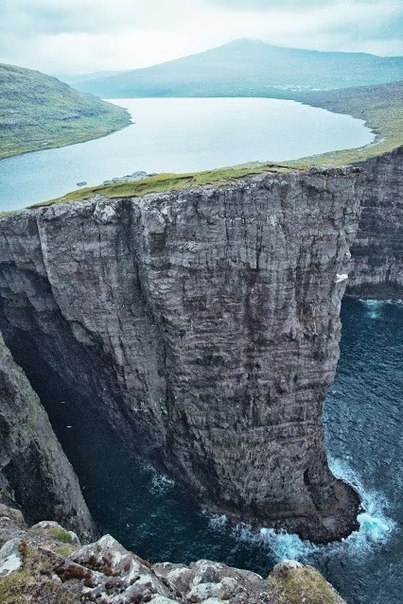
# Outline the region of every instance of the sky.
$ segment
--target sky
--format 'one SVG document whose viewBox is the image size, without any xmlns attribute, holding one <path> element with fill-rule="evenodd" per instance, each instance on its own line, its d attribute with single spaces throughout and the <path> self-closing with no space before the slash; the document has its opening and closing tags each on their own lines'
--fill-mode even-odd
<svg viewBox="0 0 403 604">
<path fill-rule="evenodd" d="M 0 62 L 14 64 L 39 70 L 49 74 L 78 74 L 99 71 L 132 69 L 144 67 L 218 46 L 238 38 L 255 38 L 277 45 L 331 51 L 367 52 L 384 56 L 403 55 L 403 0 L 0 0 Z"/>
</svg>

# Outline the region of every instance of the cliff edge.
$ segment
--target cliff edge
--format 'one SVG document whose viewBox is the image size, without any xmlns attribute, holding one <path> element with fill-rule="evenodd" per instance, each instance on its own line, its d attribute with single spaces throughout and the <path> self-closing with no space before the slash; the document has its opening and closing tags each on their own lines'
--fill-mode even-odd
<svg viewBox="0 0 403 604">
<path fill-rule="evenodd" d="M 339 315 L 365 188 L 365 178 L 360 170 L 352 168 L 266 174 L 246 177 L 225 185 L 113 200 L 98 197 L 93 200 L 22 211 L 0 220 L 0 328 L 13 355 L 37 389 L 57 382 L 60 393 L 75 403 L 78 415 L 82 404 L 90 405 L 94 413 L 102 414 L 130 452 L 138 453 L 180 482 L 211 510 L 225 512 L 235 518 L 285 528 L 308 539 L 323 541 L 344 537 L 355 527 L 359 499 L 350 487 L 332 476 L 327 465 L 323 436 L 322 413 L 326 390 L 333 380 L 339 353 L 340 324 Z"/>
<path fill-rule="evenodd" d="M 403 297 L 403 145 L 387 154 L 369 159 L 360 165 L 365 172 L 364 193 L 358 231 L 351 248 L 352 261 L 347 290 L 347 294 L 365 298 L 388 299 L 398 299 Z"/>
<path fill-rule="evenodd" d="M 349 294 L 377 297 L 403 296 L 402 207 L 402 147 L 366 162 L 356 168 L 274 172 L 246 176 L 221 185 L 113 199 L 99 195 L 92 199 L 22 211 L 0 219 L 0 328 L 16 362 L 23 368 L 34 389 L 48 406 L 67 399 L 77 418 L 84 405 L 107 421 L 128 453 L 137 453 L 174 478 L 209 509 L 245 521 L 283 528 L 317 542 L 346 537 L 356 526 L 358 496 L 349 486 L 333 477 L 328 468 L 323 439 L 322 413 L 327 387 L 332 383 L 339 355 L 340 306 L 347 282 Z"/>
</svg>

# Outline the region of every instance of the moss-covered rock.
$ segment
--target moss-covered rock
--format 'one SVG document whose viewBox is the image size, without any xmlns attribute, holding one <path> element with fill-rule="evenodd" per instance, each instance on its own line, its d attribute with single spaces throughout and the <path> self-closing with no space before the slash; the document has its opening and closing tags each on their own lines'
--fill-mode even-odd
<svg viewBox="0 0 403 604">
<path fill-rule="evenodd" d="M 344 602 L 334 589 L 324 578 L 317 569 L 310 566 L 304 566 L 294 561 L 285 561 L 275 566 L 269 577 L 272 582 L 274 591 L 278 604 L 341 604 Z"/>
</svg>

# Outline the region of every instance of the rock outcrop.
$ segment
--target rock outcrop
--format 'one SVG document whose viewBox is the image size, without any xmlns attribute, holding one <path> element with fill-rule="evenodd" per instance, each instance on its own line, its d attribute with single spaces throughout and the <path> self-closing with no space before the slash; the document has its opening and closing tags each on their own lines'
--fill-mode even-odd
<svg viewBox="0 0 403 604">
<path fill-rule="evenodd" d="M 96 602 L 100 604 L 140 604 L 144 602 L 155 604 L 173 604 L 177 602 L 184 604 L 224 604 L 228 602 L 235 604 L 302 604 L 307 601 L 313 604 L 344 604 L 343 600 L 315 569 L 292 562 L 285 562 L 276 566 L 267 579 L 263 579 L 260 575 L 206 560 L 200 560 L 189 565 L 166 563 L 152 565 L 125 549 L 108 534 L 95 543 L 81 546 L 76 536 L 54 522 L 41 522 L 28 529 L 18 512 L 0 505 L 0 599 L 3 604 L 73 604 L 81 602 Z"/>
<path fill-rule="evenodd" d="M 53 431 L 47 416 L 30 384 L 23 372 L 15 363 L 0 334 L 0 502 L 19 506 L 29 521 L 33 522 L 47 516 L 57 519 L 87 538 L 94 534 L 94 528 L 89 512 L 82 496 L 78 480 Z"/>
<path fill-rule="evenodd" d="M 358 501 L 355 492 L 329 474 L 323 442 L 322 409 L 327 387 L 332 382 L 338 358 L 339 312 L 352 257 L 348 293 L 376 297 L 403 296 L 402 147 L 353 169 L 268 174 L 246 178 L 225 186 L 110 201 L 100 197 L 91 201 L 20 212 L 0 220 L 0 327 L 14 358 L 44 401 L 68 399 L 78 415 L 83 404 L 104 417 L 121 436 L 127 450 L 141 455 L 182 483 L 213 511 L 226 512 L 236 518 L 286 528 L 306 538 L 323 541 L 344 536 L 354 527 Z M 83 532 L 91 530 L 91 522 L 74 475 L 55 438 L 37 398 L 24 375 L 0 341 L 1 405 L 0 485 L 3 501 L 21 506 L 31 522 L 47 514 Z"/>
<path fill-rule="evenodd" d="M 399 147 L 389 154 L 370 159 L 361 166 L 365 169 L 365 194 L 363 200 L 363 207 L 357 236 L 351 248 L 352 258 L 351 272 L 348 284 L 347 293 L 361 297 L 382 299 L 403 297 L 403 147 Z"/>
<path fill-rule="evenodd" d="M 323 441 L 322 410 L 327 388 L 333 380 L 339 353 L 340 307 L 349 268 L 350 248 L 356 234 L 365 179 L 358 169 L 347 169 L 265 174 L 245 178 L 222 187 L 212 187 L 110 201 L 104 198 L 19 212 L 0 221 L 0 325 L 8 346 L 42 398 L 41 389 L 56 388 L 59 396 L 83 404 L 104 415 L 132 452 L 136 451 L 181 483 L 212 510 L 229 513 L 233 517 L 288 529 L 312 540 L 325 541 L 347 535 L 354 528 L 359 501 L 354 491 L 329 473 Z"/>
</svg>

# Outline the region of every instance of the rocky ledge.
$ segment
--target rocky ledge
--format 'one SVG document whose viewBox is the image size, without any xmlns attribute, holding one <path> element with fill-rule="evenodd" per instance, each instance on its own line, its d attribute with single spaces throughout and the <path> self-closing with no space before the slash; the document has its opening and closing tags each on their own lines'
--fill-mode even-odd
<svg viewBox="0 0 403 604">
<path fill-rule="evenodd" d="M 0 601 L 4 604 L 70 604 L 89 602 L 100 604 L 173 604 L 177 602 L 184 604 L 341 604 L 345 602 L 314 568 L 300 565 L 296 562 L 284 562 L 277 565 L 266 579 L 255 573 L 230 567 L 220 563 L 202 560 L 186 565 L 166 562 L 152 565 L 135 554 L 125 549 L 110 535 L 106 535 L 94 543 L 82 546 L 74 532 L 66 530 L 55 522 L 41 521 L 28 529 L 19 511 L 0 505 Z"/>
</svg>

